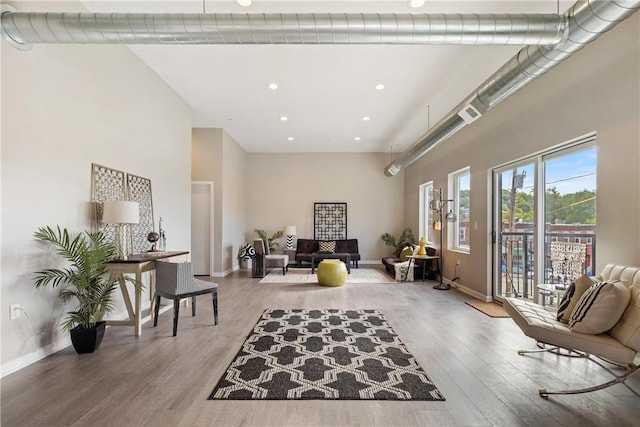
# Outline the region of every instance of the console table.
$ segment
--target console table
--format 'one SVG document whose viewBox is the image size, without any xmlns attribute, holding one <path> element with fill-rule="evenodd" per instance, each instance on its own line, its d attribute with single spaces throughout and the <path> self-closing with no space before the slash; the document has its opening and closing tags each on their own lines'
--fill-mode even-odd
<svg viewBox="0 0 640 427">
<path fill-rule="evenodd" d="M 134 326 L 134 333 L 136 337 L 141 336 L 142 331 L 141 324 L 151 319 L 153 311 L 153 298 L 155 291 L 155 279 L 150 280 L 150 297 L 151 303 L 149 314 L 143 318 L 142 315 L 142 290 L 136 290 L 133 306 L 131 300 L 124 276 L 126 274 L 134 274 L 136 281 L 142 283 L 142 273 L 155 270 L 157 260 L 182 256 L 186 258 L 188 251 L 167 251 L 165 252 L 150 252 L 130 255 L 126 260 L 118 259 L 114 259 L 108 263 L 108 272 L 111 277 L 117 277 L 129 318 L 126 320 L 106 320 L 107 325 L 116 326 Z"/>
<path fill-rule="evenodd" d="M 351 255 L 348 253 L 329 253 L 315 252 L 311 254 L 311 271 L 312 275 L 315 271 L 315 268 L 318 263 L 318 261 L 322 261 L 324 259 L 339 259 L 345 263 L 347 268 L 348 273 L 350 274 Z"/>
</svg>

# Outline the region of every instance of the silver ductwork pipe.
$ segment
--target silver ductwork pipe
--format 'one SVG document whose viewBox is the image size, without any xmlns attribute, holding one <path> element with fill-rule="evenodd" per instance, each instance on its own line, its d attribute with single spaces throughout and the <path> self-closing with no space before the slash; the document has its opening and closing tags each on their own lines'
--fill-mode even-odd
<svg viewBox="0 0 640 427">
<path fill-rule="evenodd" d="M 552 45 L 558 43 L 563 37 L 566 24 L 564 17 L 554 14 L 443 14 L 305 13 L 235 14 L 229 13 L 177 14 L 93 13 L 47 13 L 3 11 L 1 18 L 2 35 L 16 47 L 39 43 L 126 44 L 481 44 Z"/>
<path fill-rule="evenodd" d="M 589 0 L 576 2 L 565 14 L 568 23 L 567 38 L 555 46 L 529 46 L 522 49 L 512 58 L 479 86 L 473 93 L 460 103 L 428 132 L 399 156 L 386 166 L 384 171 L 387 176 L 393 176 L 471 122 L 464 119 L 465 113 L 460 113 L 472 108 L 478 115 L 482 115 L 512 94 L 556 66 L 589 43 L 595 40 L 602 34 L 633 14 L 640 8 L 640 1 L 611 1 Z"/>
</svg>

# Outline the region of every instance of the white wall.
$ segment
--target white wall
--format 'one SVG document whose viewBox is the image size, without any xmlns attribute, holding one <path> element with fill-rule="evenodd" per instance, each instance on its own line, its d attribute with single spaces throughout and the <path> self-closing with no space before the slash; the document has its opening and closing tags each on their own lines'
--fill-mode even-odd
<svg viewBox="0 0 640 427">
<path fill-rule="evenodd" d="M 246 185 L 246 241 L 252 241 L 256 236 L 253 229 L 264 229 L 270 235 L 288 225 L 296 225 L 298 235 L 294 238 L 313 238 L 313 202 L 346 202 L 348 210 L 348 238 L 358 238 L 360 253 L 363 261 L 372 261 L 380 264 L 381 257 L 389 255 L 390 251 L 379 238 L 386 231 L 397 236 L 403 228 L 404 220 L 403 190 L 404 186 L 402 174 L 394 179 L 384 176 L 383 170 L 388 160 L 388 155 L 377 153 L 353 153 L 279 154 L 251 153 L 247 156 Z M 284 239 L 278 243 L 285 245 Z"/>
<path fill-rule="evenodd" d="M 240 246 L 245 240 L 243 239 L 246 221 L 245 198 L 246 200 L 245 187 L 246 159 L 247 154 L 241 146 L 225 131 L 223 135 L 223 186 L 223 224 L 222 259 L 223 271 L 227 272 L 237 268 L 239 263 L 237 256 Z"/>
<path fill-rule="evenodd" d="M 482 295 L 490 295 L 491 231 L 491 193 L 489 187 L 490 170 L 494 167 L 545 149 L 593 131 L 597 132 L 598 165 L 597 188 L 597 272 L 607 263 L 640 265 L 640 202 L 638 161 L 640 156 L 640 15 L 636 14 L 556 68 L 523 89 L 407 168 L 405 178 L 407 225 L 418 228 L 418 185 L 433 179 L 435 187 L 447 188 L 447 174 L 466 166 L 471 166 L 471 216 L 480 226 L 471 232 L 471 254 L 445 251 L 445 277 L 452 277 L 455 260 L 460 259 L 462 264 L 458 272 L 462 285 Z"/>
<path fill-rule="evenodd" d="M 96 163 L 151 179 L 156 225 L 159 216 L 163 216 L 170 251 L 190 248 L 191 108 L 168 86 L 127 48 L 118 46 L 84 46 L 38 45 L 28 52 L 17 51 L 2 39 L 2 196 L 2 264 L 1 303 L 2 359 L 3 374 L 67 343 L 67 333 L 60 332 L 57 324 L 66 310 L 59 304 L 56 291 L 44 289 L 36 290 L 31 281 L 34 271 L 51 266 L 54 258 L 48 257 L 31 236 L 39 226 L 58 224 L 75 232 L 90 229 L 91 163 Z M 19 10 L 71 10 L 80 8 L 77 4 L 48 3 L 39 9 L 37 3 L 15 3 Z M 20 303 L 29 317 L 9 321 L 9 304 Z M 120 304 L 114 317 L 123 316 L 124 308 Z"/>
<path fill-rule="evenodd" d="M 213 274 L 223 271 L 222 265 L 222 247 L 223 225 L 222 217 L 223 179 L 223 129 L 209 129 L 193 128 L 192 133 L 192 181 L 214 181 L 214 222 L 213 226 L 214 230 L 213 243 L 214 257 Z"/>
<path fill-rule="evenodd" d="M 246 153 L 238 143 L 224 130 L 213 128 L 193 128 L 192 177 L 194 181 L 215 181 L 214 210 L 214 276 L 226 275 L 238 266 L 237 252 L 243 241 L 245 222 L 245 194 L 244 190 Z"/>
</svg>

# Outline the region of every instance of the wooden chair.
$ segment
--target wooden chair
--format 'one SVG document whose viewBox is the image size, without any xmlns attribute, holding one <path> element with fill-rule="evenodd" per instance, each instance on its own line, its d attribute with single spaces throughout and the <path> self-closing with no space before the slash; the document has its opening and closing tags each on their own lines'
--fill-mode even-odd
<svg viewBox="0 0 640 427">
<path fill-rule="evenodd" d="M 218 309 L 217 290 L 218 284 L 201 280 L 195 279 L 192 270 L 192 266 L 190 262 L 175 263 L 170 262 L 156 261 L 156 283 L 154 317 L 154 327 L 157 326 L 160 302 L 161 296 L 173 300 L 173 336 L 176 336 L 179 314 L 180 299 L 185 298 L 192 298 L 192 316 L 195 316 L 196 310 L 196 296 L 206 294 L 211 294 L 212 296 L 214 319 L 214 324 L 218 325 Z"/>
</svg>

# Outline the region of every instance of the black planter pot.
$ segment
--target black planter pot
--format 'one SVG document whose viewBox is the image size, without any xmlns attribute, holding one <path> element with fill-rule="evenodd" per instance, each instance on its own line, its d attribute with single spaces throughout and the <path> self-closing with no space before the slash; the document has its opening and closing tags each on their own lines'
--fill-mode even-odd
<svg viewBox="0 0 640 427">
<path fill-rule="evenodd" d="M 87 329 L 77 326 L 70 331 L 71 340 L 74 348 L 78 354 L 92 353 L 97 350 L 101 343 L 105 332 L 106 322 L 102 321 L 100 322 L 96 322 L 96 327 Z"/>
</svg>

